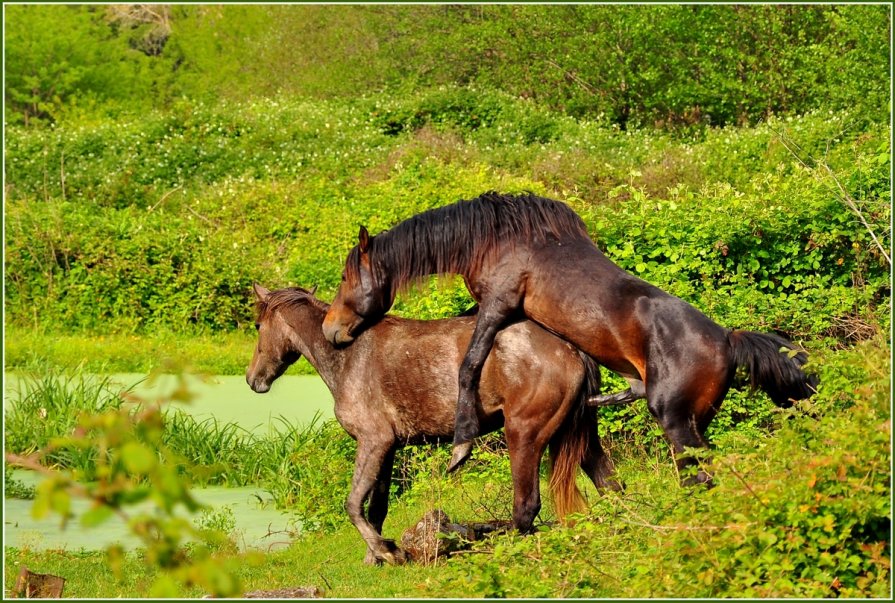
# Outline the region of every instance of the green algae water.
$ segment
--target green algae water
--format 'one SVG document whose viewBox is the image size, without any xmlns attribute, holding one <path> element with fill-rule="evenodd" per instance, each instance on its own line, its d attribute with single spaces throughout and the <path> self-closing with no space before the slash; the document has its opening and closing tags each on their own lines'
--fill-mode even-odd
<svg viewBox="0 0 895 603">
<path fill-rule="evenodd" d="M 132 395 L 147 402 L 166 401 L 182 384 L 192 396 L 191 400 L 170 402 L 169 406 L 192 414 L 198 421 L 213 417 L 219 424 L 234 423 L 253 433 L 265 433 L 274 428 L 280 416 L 292 424 L 307 425 L 317 416 L 326 419 L 333 418 L 333 398 L 325 385 L 318 376 L 284 376 L 277 380 L 267 394 L 257 394 L 250 389 L 243 376 L 186 377 L 183 382 L 174 376 L 162 375 L 151 381 L 139 374 L 117 374 L 112 377 L 116 388 L 132 388 Z M 75 518 L 62 530 L 58 514 L 38 520 L 31 516 L 32 501 L 4 498 L 4 546 L 35 549 L 102 550 L 114 542 L 131 549 L 138 546 L 138 540 L 130 535 L 124 522 L 119 517 L 113 517 L 99 526 L 87 529 L 80 526 L 78 518 L 89 506 L 89 501 L 72 500 Z M 229 508 L 236 523 L 234 534 L 240 547 L 271 549 L 286 545 L 299 527 L 288 513 L 275 509 L 270 494 L 259 487 L 228 488 L 224 487 L 205 487 L 192 490 L 197 499 L 215 509 Z M 28 380 L 14 374 L 7 374 L 4 383 L 4 410 L 27 392 Z M 37 484 L 41 478 L 26 471 L 14 471 L 14 478 L 27 484 Z M 195 521 L 199 514 L 190 517 Z"/>
<path fill-rule="evenodd" d="M 319 376 L 282 376 L 275 382 L 268 393 L 258 394 L 252 391 L 242 376 L 229 376 L 202 377 L 186 376 L 184 382 L 186 390 L 193 398 L 187 402 L 178 401 L 170 402 L 170 407 L 190 413 L 198 420 L 214 417 L 219 423 L 235 423 L 251 432 L 264 433 L 271 425 L 273 420 L 280 416 L 287 418 L 292 424 L 307 424 L 318 414 L 325 419 L 333 418 L 333 397 Z M 115 385 L 125 389 L 134 385 L 133 394 L 144 401 L 167 401 L 180 384 L 179 378 L 171 375 L 161 375 L 151 381 L 141 374 L 117 374 L 112 376 Z M 13 373 L 7 373 L 4 382 L 4 410 L 28 389 L 28 381 Z"/>
<path fill-rule="evenodd" d="M 132 550 L 140 546 L 139 540 L 131 535 L 123 519 L 115 515 L 98 526 L 83 528 L 78 519 L 91 505 L 90 501 L 72 498 L 73 519 L 62 529 L 59 515 L 53 514 L 41 519 L 32 518 L 31 511 L 33 500 L 4 499 L 4 546 L 37 550 L 102 550 L 115 543 Z M 275 509 L 269 495 L 260 488 L 239 488 L 209 487 L 192 490 L 196 499 L 214 510 L 229 509 L 236 523 L 232 533 L 241 550 L 251 548 L 273 550 L 287 545 L 291 534 L 297 533 L 301 527 L 286 513 Z M 27 484 L 36 484 L 41 478 L 24 471 L 16 471 L 13 477 Z M 151 503 L 133 506 L 129 511 L 131 515 L 152 510 Z M 201 514 L 190 515 L 184 510 L 181 515 L 194 521 L 201 519 Z"/>
</svg>

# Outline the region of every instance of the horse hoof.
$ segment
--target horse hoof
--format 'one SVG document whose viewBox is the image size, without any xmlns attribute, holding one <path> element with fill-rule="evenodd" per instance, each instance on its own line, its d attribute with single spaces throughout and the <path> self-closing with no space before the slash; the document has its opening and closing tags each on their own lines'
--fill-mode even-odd
<svg viewBox="0 0 895 603">
<path fill-rule="evenodd" d="M 408 560 L 407 555 L 404 550 L 400 548 L 397 548 L 391 552 L 391 558 L 388 562 L 393 565 L 402 565 L 406 564 Z"/>
<path fill-rule="evenodd" d="M 452 473 L 461 467 L 471 456 L 472 446 L 472 442 L 463 442 L 465 443 L 455 444 L 453 447 L 452 457 L 447 470 L 448 473 Z"/>
<path fill-rule="evenodd" d="M 626 485 L 624 481 L 620 481 L 613 479 L 607 479 L 602 486 L 602 490 L 603 489 L 615 492 L 624 493 L 626 489 Z"/>
<path fill-rule="evenodd" d="M 395 547 L 396 548 L 380 552 L 380 553 L 377 559 L 377 565 L 381 565 L 384 563 L 391 565 L 403 565 L 407 563 L 407 555 L 401 548 Z"/>
<path fill-rule="evenodd" d="M 710 474 L 702 470 L 700 470 L 697 474 L 683 479 L 681 483 L 684 487 L 702 486 L 708 489 L 714 488 L 713 478 Z"/>
<path fill-rule="evenodd" d="M 382 559 L 378 558 L 374 552 L 370 550 L 368 550 L 363 561 L 365 565 L 375 566 L 379 566 L 383 563 Z"/>
</svg>

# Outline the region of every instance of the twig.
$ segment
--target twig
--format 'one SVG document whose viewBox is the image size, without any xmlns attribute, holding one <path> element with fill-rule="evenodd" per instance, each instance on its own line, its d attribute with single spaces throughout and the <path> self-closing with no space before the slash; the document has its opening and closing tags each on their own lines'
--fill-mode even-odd
<svg viewBox="0 0 895 603">
<path fill-rule="evenodd" d="M 159 206 L 172 194 L 183 187 L 179 185 L 163 195 L 160 199 L 156 204 L 149 208 L 149 212 L 153 211 Z"/>
<path fill-rule="evenodd" d="M 202 220 L 215 227 L 218 225 L 211 220 L 195 211 L 186 204 L 186 209 L 191 213 Z"/>
<path fill-rule="evenodd" d="M 550 65 L 561 71 L 567 77 L 576 83 L 593 96 L 599 96 L 599 91 L 587 82 L 574 73 L 566 69 L 552 59 L 546 59 L 546 62 Z"/>
<path fill-rule="evenodd" d="M 63 202 L 66 200 L 65 187 L 64 157 L 64 149 L 60 156 L 60 175 L 61 193 Z"/>
<path fill-rule="evenodd" d="M 855 201 L 836 176 L 825 160 L 819 161 L 811 158 L 813 162 L 824 170 L 833 181 L 838 189 L 838 195 L 835 190 L 831 190 L 858 218 L 871 237 L 886 261 L 891 266 L 891 258 Z M 792 147 L 797 145 L 783 134 L 769 127 L 777 135 L 784 146 L 790 153 L 805 169 L 809 170 L 817 181 L 831 188 L 817 173 L 817 168 L 808 165 Z"/>
<path fill-rule="evenodd" d="M 891 259 L 885 249 L 868 223 L 852 197 L 845 189 L 826 162 L 821 162 L 820 165 L 829 175 L 840 190 L 841 195 L 840 199 L 846 203 L 849 208 L 856 214 L 863 225 L 867 230 L 880 251 L 891 266 Z"/>
<path fill-rule="evenodd" d="M 318 576 L 321 578 L 326 585 L 330 592 L 334 591 L 331 585 L 324 575 L 319 571 L 317 571 Z"/>
<path fill-rule="evenodd" d="M 746 481 L 742 475 L 738 472 L 731 466 L 725 462 L 717 459 L 716 460 L 718 463 L 725 466 L 740 482 L 747 490 L 763 507 L 767 508 L 766 504 L 757 494 Z"/>
<path fill-rule="evenodd" d="M 462 555 L 485 554 L 493 554 L 493 549 L 481 549 L 477 550 L 467 549 L 465 550 L 451 551 L 447 554 L 452 557 Z"/>
</svg>

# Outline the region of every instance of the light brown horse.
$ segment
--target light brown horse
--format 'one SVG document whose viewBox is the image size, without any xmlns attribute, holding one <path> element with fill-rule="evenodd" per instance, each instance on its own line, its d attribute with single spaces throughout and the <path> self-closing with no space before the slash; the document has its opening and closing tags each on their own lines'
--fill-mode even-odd
<svg viewBox="0 0 895 603">
<path fill-rule="evenodd" d="M 477 198 L 423 212 L 372 238 L 362 226 L 358 243 L 348 255 L 339 291 L 323 323 L 328 341 L 345 346 L 387 312 L 400 288 L 424 275 L 451 273 L 462 275 L 469 291 L 480 307 L 474 332 L 459 371 L 459 391 L 453 456 L 449 471 L 461 465 L 470 454 L 473 439 L 478 432 L 476 395 L 482 367 L 499 330 L 521 313 L 627 379 L 632 389 L 598 400 L 604 402 L 627 402 L 642 397 L 670 440 L 680 472 L 697 461 L 684 455 L 685 449 L 707 446 L 703 435 L 731 385 L 737 366 L 749 370 L 753 386 L 760 385 L 779 406 L 811 396 L 818 381 L 801 371 L 807 355 L 779 336 L 724 328 L 687 303 L 630 274 L 615 265 L 594 245 L 581 218 L 564 203 L 531 195 L 512 196 L 489 193 Z M 701 470 L 684 481 L 707 482 L 711 476 Z"/>
<path fill-rule="evenodd" d="M 387 317 L 364 333 L 350 348 L 336 349 L 323 337 L 322 323 L 329 306 L 313 296 L 313 292 L 295 287 L 271 292 L 256 284 L 258 342 L 245 379 L 254 391 L 263 394 L 288 367 L 304 355 L 317 370 L 335 398 L 335 418 L 357 442 L 355 471 L 345 509 L 368 546 L 365 563 L 402 563 L 405 554 L 393 542 L 382 538 L 395 450 L 400 446 L 448 438 L 453 434 L 457 391 L 456 374 L 476 323 L 474 316 L 432 321 L 419 321 Z M 614 467 L 600 446 L 594 415 L 585 410 L 587 399 L 599 390 L 599 367 L 570 345 L 527 320 L 508 326 L 496 339 L 493 350 L 484 364 L 477 417 L 486 433 L 504 424 L 514 487 L 513 523 L 523 533 L 530 531 L 541 506 L 538 482 L 539 461 L 549 443 L 551 455 L 551 489 L 558 516 L 583 508 L 583 500 L 574 480 L 579 464 L 597 488 L 619 488 L 610 477 Z M 366 518 L 363 511 L 364 501 L 369 501 Z"/>
</svg>

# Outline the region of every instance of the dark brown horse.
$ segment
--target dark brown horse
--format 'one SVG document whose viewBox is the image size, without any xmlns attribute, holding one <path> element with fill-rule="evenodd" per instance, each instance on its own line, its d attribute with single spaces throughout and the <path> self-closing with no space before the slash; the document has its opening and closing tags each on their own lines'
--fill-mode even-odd
<svg viewBox="0 0 895 603">
<path fill-rule="evenodd" d="M 447 438 L 453 434 L 458 369 L 474 328 L 474 316 L 434 321 L 417 321 L 388 317 L 366 331 L 350 348 L 336 349 L 323 337 L 322 324 L 329 306 L 314 297 L 312 292 L 297 288 L 269 291 L 256 284 L 258 341 L 246 378 L 253 391 L 263 393 L 293 363 L 303 355 L 312 363 L 334 396 L 336 419 L 357 442 L 356 468 L 345 509 L 369 547 L 365 562 L 402 562 L 405 555 L 393 542 L 382 538 L 395 450 L 400 446 Z M 558 516 L 583 508 L 583 500 L 574 480 L 579 464 L 597 487 L 619 488 L 611 478 L 612 464 L 600 446 L 594 415 L 585 411 L 586 400 L 599 390 L 599 367 L 570 345 L 527 320 L 508 326 L 496 339 L 493 351 L 484 364 L 480 389 L 481 403 L 477 416 L 484 432 L 497 429 L 504 423 L 514 487 L 513 522 L 521 532 L 530 531 L 540 508 L 538 466 L 548 443 L 551 451 L 551 488 Z M 366 518 L 362 506 L 369 500 Z"/>
<path fill-rule="evenodd" d="M 348 345 L 360 331 L 379 320 L 393 303 L 397 291 L 409 282 L 428 274 L 459 273 L 480 307 L 475 329 L 459 373 L 459 398 L 451 470 L 459 466 L 470 454 L 472 438 L 477 434 L 476 391 L 483 363 L 499 330 L 510 320 L 522 313 L 627 379 L 631 389 L 597 401 L 622 402 L 644 397 L 671 443 L 680 470 L 696 461 L 683 455 L 685 448 L 706 446 L 703 434 L 729 389 L 738 365 L 749 370 L 753 386 L 762 387 L 779 406 L 810 396 L 817 381 L 801 371 L 807 355 L 793 350 L 793 344 L 777 336 L 723 328 L 687 303 L 630 274 L 613 264 L 592 242 L 580 217 L 563 203 L 530 195 L 509 196 L 489 193 L 478 198 L 423 212 L 372 238 L 362 226 L 358 244 L 349 253 L 339 291 L 324 321 L 324 332 L 329 342 Z M 702 469 L 686 481 L 706 482 L 711 477 Z"/>
</svg>

